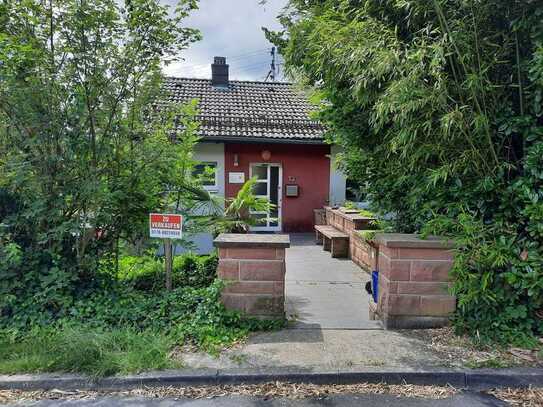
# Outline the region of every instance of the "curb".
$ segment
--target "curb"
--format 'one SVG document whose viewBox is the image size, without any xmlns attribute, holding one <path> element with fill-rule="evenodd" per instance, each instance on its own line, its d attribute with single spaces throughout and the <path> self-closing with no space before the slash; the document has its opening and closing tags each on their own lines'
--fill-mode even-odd
<svg viewBox="0 0 543 407">
<path fill-rule="evenodd" d="M 0 375 L 0 390 L 49 390 L 53 389 L 68 390 L 118 390 L 145 387 L 174 386 L 216 385 L 259 384 L 269 382 L 282 382 L 324 384 L 341 384 L 374 383 L 449 386 L 474 390 L 481 390 L 499 387 L 526 387 L 530 386 L 543 387 L 543 369 L 533 369 L 523 368 L 519 369 L 442 370 L 384 371 L 338 371 L 320 372 L 286 369 L 248 370 L 202 370 L 153 372 L 147 374 L 93 379 L 85 376 L 67 375 Z"/>
<path fill-rule="evenodd" d="M 491 369 L 471 370 L 466 372 L 466 387 L 475 390 L 483 390 L 491 388 L 509 387 L 514 388 L 523 388 L 531 386 L 538 387 L 543 387 L 543 369 L 539 368 L 515 368 L 511 369 Z"/>
</svg>

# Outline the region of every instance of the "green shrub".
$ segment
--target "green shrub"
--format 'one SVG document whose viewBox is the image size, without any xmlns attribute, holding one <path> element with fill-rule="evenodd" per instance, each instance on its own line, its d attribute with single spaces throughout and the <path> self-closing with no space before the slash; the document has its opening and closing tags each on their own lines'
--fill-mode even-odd
<svg viewBox="0 0 543 407">
<path fill-rule="evenodd" d="M 119 262 L 119 277 L 115 278 L 108 267 L 102 265 L 101 271 L 93 282 L 74 291 L 65 291 L 52 297 L 49 292 L 40 293 L 30 280 L 28 290 L 21 289 L 21 294 L 2 297 L 0 304 L 0 329 L 14 329 L 24 338 L 28 332 L 50 326 L 63 330 L 67 326 L 84 326 L 88 329 L 96 329 L 100 332 L 128 329 L 137 332 L 158 332 L 167 336 L 175 343 L 181 344 L 189 342 L 207 350 L 226 345 L 243 337 L 253 330 L 270 329 L 280 326 L 282 321 L 259 321 L 244 317 L 237 312 L 226 310 L 219 300 L 223 283 L 215 278 L 218 256 L 197 256 L 190 254 L 175 258 L 173 270 L 174 289 L 170 291 L 163 290 L 164 278 L 163 263 L 161 259 L 150 256 L 140 257 L 122 257 Z M 13 262 L 17 263 L 17 248 L 5 246 L 4 251 L 9 250 Z M 63 286 L 64 279 L 59 274 L 59 283 Z"/>
<path fill-rule="evenodd" d="M 190 254 L 174 258 L 173 267 L 173 280 L 174 286 L 205 287 L 209 285 L 215 280 L 218 262 L 218 258 L 216 254 L 208 256 L 199 256 L 192 254 Z"/>
<path fill-rule="evenodd" d="M 436 233 L 446 233 L 460 243 L 453 272 L 459 304 L 455 325 L 475 338 L 498 342 L 530 345 L 543 331 L 543 42 L 543 2 L 530 0 L 507 2 L 500 0 L 468 1 L 456 0 L 408 1 L 364 0 L 323 0 L 319 1 L 293 1 L 281 17 L 282 29 L 266 34 L 281 50 L 287 69 L 314 91 L 312 99 L 318 105 L 313 116 L 327 125 L 330 141 L 344 148 L 335 161 L 348 178 L 364 186 L 365 199 L 393 216 L 395 232 L 418 233 L 429 222 Z M 434 228 L 443 218 L 447 220 L 440 227 Z"/>
<path fill-rule="evenodd" d="M 165 268 L 163 258 L 152 256 L 145 256 L 141 257 L 131 256 L 123 256 L 119 262 L 119 279 L 131 285 L 138 290 L 147 291 L 156 291 L 162 289 L 165 283 Z M 218 259 L 215 254 L 208 256 L 198 256 L 194 254 L 184 254 L 183 256 L 174 256 L 172 271 L 172 281 L 173 287 L 189 287 L 200 288 L 208 286 L 215 280 Z"/>
<path fill-rule="evenodd" d="M 151 293 L 135 290 L 130 287 L 120 284 L 113 288 L 99 292 L 92 292 L 75 302 L 66 319 L 106 327 L 129 327 L 140 330 L 151 329 L 159 330 L 168 332 L 172 326 L 189 322 L 196 316 L 199 308 L 213 306 L 214 310 L 227 316 L 227 312 L 219 305 L 215 308 L 214 303 L 219 301 L 222 284 L 218 281 L 210 286 L 203 288 L 181 287 L 168 292 Z"/>
<path fill-rule="evenodd" d="M 203 350 L 214 353 L 220 348 L 242 339 L 251 331 L 276 329 L 284 325 L 284 321 L 264 321 L 245 317 L 234 311 L 226 310 L 219 300 L 223 283 L 218 280 L 205 288 L 181 287 L 168 292 L 146 292 L 135 289 L 123 283 L 113 284 L 100 290 L 89 291 L 73 302 L 63 313 L 63 318 L 52 320 L 39 307 L 35 307 L 28 301 L 8 318 L 0 316 L 0 373 L 43 372 L 78 372 L 101 376 L 150 369 L 161 369 L 179 366 L 167 356 L 175 345 L 192 344 Z M 30 319 L 26 318 L 27 313 L 34 316 Z"/>
<path fill-rule="evenodd" d="M 74 324 L 100 330 L 117 329 L 131 329 L 137 332 L 153 331 L 169 335 L 179 344 L 189 342 L 207 350 L 212 350 L 217 346 L 224 346 L 247 335 L 249 331 L 271 329 L 281 326 L 282 321 L 261 321 L 245 317 L 234 311 L 226 310 L 220 301 L 220 293 L 224 283 L 218 280 L 209 286 L 204 288 L 180 287 L 171 291 L 151 292 L 140 291 L 122 283 L 115 283 L 100 290 L 91 290 L 70 302 L 70 306 L 63 310 L 61 318 L 54 319 L 42 310 L 39 304 L 34 306 L 25 298 L 9 316 L 0 317 L 0 329 L 14 329 L 19 332 L 28 332 L 39 327 L 53 326 L 60 328 Z"/>
<path fill-rule="evenodd" d="M 462 213 L 454 220 L 441 215 L 428 223 L 425 229 L 426 233 L 437 233 L 449 235 L 454 238 L 457 245 L 454 265 L 451 273 L 454 281 L 453 292 L 458 298 L 458 308 L 454 319 L 456 328 L 459 333 L 476 332 L 475 341 L 483 344 L 494 343 L 531 347 L 537 344 L 534 334 L 540 336 L 543 332 L 543 324 L 536 311 L 543 309 L 543 280 L 539 274 L 543 258 L 537 250 L 532 250 L 522 253 L 523 242 L 514 225 L 498 224 L 487 225 L 468 213 Z"/>
<path fill-rule="evenodd" d="M 360 215 L 369 218 L 377 218 L 377 215 L 373 212 L 369 210 L 365 209 L 358 209 L 359 216 Z"/>
<path fill-rule="evenodd" d="M 122 256 L 119 261 L 118 279 L 131 285 L 135 288 L 140 290 L 149 291 L 155 290 L 158 286 L 163 287 L 164 285 L 164 263 L 160 258 L 151 256 Z"/>
</svg>

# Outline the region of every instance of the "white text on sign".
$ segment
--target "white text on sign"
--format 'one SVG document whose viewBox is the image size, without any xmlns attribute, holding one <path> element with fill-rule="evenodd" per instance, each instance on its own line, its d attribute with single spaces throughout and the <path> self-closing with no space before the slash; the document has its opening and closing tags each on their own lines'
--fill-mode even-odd
<svg viewBox="0 0 543 407">
<path fill-rule="evenodd" d="M 151 213 L 149 217 L 150 237 L 172 239 L 181 239 L 182 237 L 183 216 L 176 214 L 163 214 Z"/>
</svg>

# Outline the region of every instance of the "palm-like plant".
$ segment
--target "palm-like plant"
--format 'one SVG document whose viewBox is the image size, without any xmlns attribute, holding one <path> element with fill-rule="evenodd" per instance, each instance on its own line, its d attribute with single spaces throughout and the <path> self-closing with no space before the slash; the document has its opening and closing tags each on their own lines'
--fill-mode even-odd
<svg viewBox="0 0 543 407">
<path fill-rule="evenodd" d="M 235 197 L 223 200 L 222 198 L 210 193 L 197 184 L 192 185 L 186 184 L 182 186 L 180 192 L 183 196 L 182 201 L 187 205 L 182 210 L 192 213 L 191 220 L 192 228 L 196 230 L 209 229 L 216 235 L 220 233 L 248 233 L 250 228 L 259 224 L 259 219 L 253 215 L 255 212 L 260 213 L 268 213 L 276 206 L 270 203 L 268 199 L 255 196 L 253 192 L 254 187 L 257 181 L 256 177 L 250 179 L 244 184 Z M 181 209 L 177 207 L 176 210 Z"/>
<path fill-rule="evenodd" d="M 254 195 L 253 189 L 257 181 L 255 176 L 245 183 L 234 198 L 226 199 L 226 207 L 223 215 L 215 220 L 214 229 L 216 233 L 226 232 L 227 233 L 249 233 L 250 227 L 258 225 L 258 220 L 251 212 L 269 212 L 275 207 L 265 198 L 261 198 Z"/>
</svg>

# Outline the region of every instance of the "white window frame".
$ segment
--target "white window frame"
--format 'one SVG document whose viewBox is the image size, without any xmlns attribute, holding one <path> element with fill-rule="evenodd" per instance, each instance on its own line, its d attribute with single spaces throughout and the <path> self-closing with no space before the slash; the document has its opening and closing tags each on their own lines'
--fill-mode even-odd
<svg viewBox="0 0 543 407">
<path fill-rule="evenodd" d="M 271 173 L 271 167 L 278 167 L 279 171 L 278 178 L 278 199 L 277 208 L 278 212 L 277 221 L 277 226 L 269 226 L 269 212 L 268 215 L 268 219 L 265 226 L 255 226 L 251 227 L 251 231 L 259 232 L 258 231 L 282 232 L 282 165 L 279 163 L 254 162 L 249 164 L 250 179 L 253 177 L 253 166 L 267 166 L 267 180 L 257 180 L 258 183 L 267 183 L 267 195 L 257 195 L 255 196 L 270 199 Z M 251 214 L 266 214 L 266 212 L 255 212 L 251 211 Z"/>
<path fill-rule="evenodd" d="M 217 161 L 205 160 L 207 161 L 202 161 L 198 162 L 195 166 L 203 165 L 204 167 L 207 166 L 214 166 L 215 171 L 214 174 L 215 174 L 214 179 L 214 184 L 212 185 L 203 185 L 204 189 L 210 192 L 218 192 L 219 188 L 218 181 L 219 164 Z"/>
</svg>

